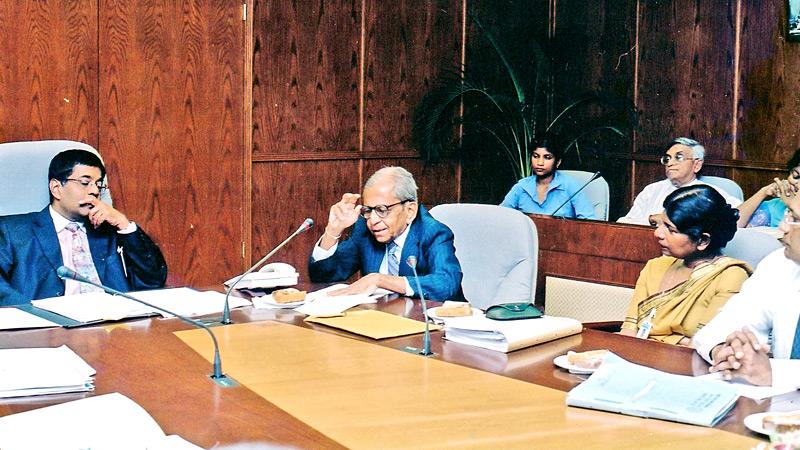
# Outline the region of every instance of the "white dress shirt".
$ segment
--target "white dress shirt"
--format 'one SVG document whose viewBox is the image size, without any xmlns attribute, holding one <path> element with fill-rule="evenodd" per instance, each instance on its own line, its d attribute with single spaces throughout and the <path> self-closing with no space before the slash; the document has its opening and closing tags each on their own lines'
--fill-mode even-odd
<svg viewBox="0 0 800 450">
<path fill-rule="evenodd" d="M 649 215 L 661 213 L 663 210 L 663 203 L 667 196 L 678 189 L 668 178 L 648 185 L 637 196 L 630 211 L 624 216 L 618 219 L 617 222 L 634 224 L 649 225 Z M 722 189 L 713 185 L 709 185 L 722 195 L 726 202 L 736 209 L 742 202 L 742 201 L 726 192 Z M 697 179 L 684 185 L 685 186 L 708 184 Z"/>
<path fill-rule="evenodd" d="M 338 246 L 338 241 L 330 248 L 326 250 L 319 246 L 322 239 L 321 236 L 320 238 L 312 251 L 312 259 L 316 262 L 328 258 L 334 254 Z M 396 245 L 395 254 L 400 265 L 405 264 L 405 262 L 401 260 L 402 250 L 410 229 L 410 225 L 409 224 L 399 236 L 394 239 Z M 379 269 L 379 274 L 388 274 L 388 246 L 387 244 L 384 256 Z M 413 296 L 415 291 L 411 287 L 408 277 L 403 277 L 405 281 L 405 296 Z"/>
<path fill-rule="evenodd" d="M 751 328 L 762 343 L 767 343 L 769 332 L 773 335 L 771 364 L 773 385 L 800 387 L 800 360 L 790 358 L 800 310 L 800 265 L 784 256 L 784 249 L 780 248 L 771 253 L 760 262 L 752 276 L 743 284 L 739 293 L 731 297 L 716 317 L 696 333 L 692 340 L 692 344 L 703 358 L 711 363 L 711 351 L 715 346 L 724 342 L 727 336 L 745 326 Z"/>
</svg>

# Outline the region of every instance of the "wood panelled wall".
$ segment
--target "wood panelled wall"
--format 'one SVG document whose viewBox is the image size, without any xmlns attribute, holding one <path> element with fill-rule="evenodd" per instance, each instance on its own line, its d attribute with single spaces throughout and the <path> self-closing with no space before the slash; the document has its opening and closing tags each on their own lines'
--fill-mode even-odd
<svg viewBox="0 0 800 450">
<path fill-rule="evenodd" d="M 785 41 L 786 3 L 781 0 L 756 1 L 734 0 L 699 2 L 688 0 L 602 0 L 587 2 L 579 0 L 552 0 L 551 6 L 554 10 L 553 43 L 555 51 L 563 59 L 555 99 L 588 89 L 605 88 L 633 99 L 639 113 L 639 125 L 628 148 L 613 148 L 607 156 L 618 169 L 609 175 L 612 188 L 612 218 L 626 212 L 636 193 L 650 183 L 665 176 L 657 158 L 665 143 L 675 136 L 690 136 L 705 144 L 707 151 L 704 173 L 732 178 L 741 185 L 747 196 L 777 176 L 785 175 L 785 163 L 800 144 L 796 122 L 800 113 L 800 77 L 793 67 L 800 63 L 800 45 Z"/>
<path fill-rule="evenodd" d="M 603 167 L 612 189 L 612 217 L 623 214 L 641 187 L 664 176 L 657 159 L 661 144 L 678 135 L 693 136 L 708 146 L 707 173 L 734 178 L 749 194 L 783 170 L 784 162 L 800 143 L 796 127 L 800 97 L 800 44 L 785 42 L 782 27 L 786 13 L 784 0 L 725 0 L 710 2 L 683 0 L 384 0 L 276 1 L 245 0 L 249 14 L 243 21 L 241 2 L 221 0 L 28 0 L 0 2 L 0 141 L 58 138 L 81 140 L 99 147 L 109 165 L 115 204 L 145 228 L 164 248 L 170 268 L 170 284 L 212 285 L 232 276 L 289 235 L 306 216 L 324 226 L 329 206 L 347 191 L 358 191 L 367 175 L 386 164 L 407 166 L 417 177 L 426 205 L 457 201 L 499 202 L 514 180 L 498 153 L 490 148 L 433 166 L 424 166 L 408 142 L 413 106 L 440 76 L 464 60 L 468 68 L 487 64 L 479 57 L 487 44 L 465 20 L 465 11 L 479 15 L 489 27 L 511 40 L 542 39 L 553 56 L 553 110 L 566 103 L 574 93 L 603 87 L 633 100 L 640 114 L 639 126 L 627 140 L 607 148 L 595 161 L 583 161 L 584 167 Z M 320 228 L 290 243 L 276 258 L 302 267 Z"/>
<path fill-rule="evenodd" d="M 254 259 L 267 252 L 297 228 L 306 216 L 313 218 L 319 227 L 287 245 L 278 258 L 304 268 L 311 249 L 327 221 L 329 208 L 346 192 L 360 192 L 361 185 L 372 172 L 386 165 L 402 165 L 414 173 L 419 185 L 421 202 L 428 205 L 458 201 L 458 163 L 450 162 L 424 167 L 409 142 L 412 111 L 418 100 L 443 70 L 451 70 L 462 60 L 462 0 L 413 0 L 395 1 L 367 0 L 320 2 L 256 1 L 253 17 L 254 40 L 253 65 L 252 245 Z"/>
</svg>

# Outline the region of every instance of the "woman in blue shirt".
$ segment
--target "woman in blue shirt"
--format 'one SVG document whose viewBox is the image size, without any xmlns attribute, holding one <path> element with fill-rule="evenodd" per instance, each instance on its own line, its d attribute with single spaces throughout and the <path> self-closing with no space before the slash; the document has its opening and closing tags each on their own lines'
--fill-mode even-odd
<svg viewBox="0 0 800 450">
<path fill-rule="evenodd" d="M 781 190 L 793 195 L 800 191 L 800 149 L 797 149 L 787 164 L 788 176 L 786 180 L 775 179 L 775 182 L 763 187 L 739 206 L 740 216 L 738 223 L 739 227 L 755 227 L 759 226 L 778 227 L 784 216 L 786 205 L 780 197 Z"/>
<path fill-rule="evenodd" d="M 594 210 L 584 191 L 580 192 L 565 204 L 570 197 L 581 188 L 581 184 L 573 178 L 559 173 L 557 169 L 561 162 L 561 156 L 559 148 L 543 139 L 531 155 L 531 164 L 534 175 L 519 180 L 511 189 L 500 205 L 519 210 L 525 213 L 552 215 L 572 218 L 591 219 L 595 218 Z"/>
</svg>

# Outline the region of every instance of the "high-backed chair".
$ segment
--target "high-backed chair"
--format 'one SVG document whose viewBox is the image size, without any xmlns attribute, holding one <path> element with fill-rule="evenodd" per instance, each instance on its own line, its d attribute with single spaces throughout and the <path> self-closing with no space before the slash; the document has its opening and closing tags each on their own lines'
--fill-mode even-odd
<svg viewBox="0 0 800 450">
<path fill-rule="evenodd" d="M 69 149 L 84 149 L 100 156 L 98 152 L 90 145 L 79 142 L 64 140 L 35 141 L 4 143 L 0 144 L 0 215 L 7 215 L 39 211 L 49 203 L 48 174 L 49 163 L 54 156 L 62 151 Z M 100 198 L 104 201 L 111 204 L 111 196 L 109 191 L 105 190 Z"/>
<path fill-rule="evenodd" d="M 603 177 L 599 177 L 583 189 L 592 205 L 595 212 L 595 216 L 597 220 L 608 220 L 609 208 L 609 186 L 607 182 Z M 586 183 L 594 174 L 590 172 L 573 170 L 559 170 L 560 173 L 571 177 L 578 181 L 580 186 Z"/>
<path fill-rule="evenodd" d="M 513 302 L 533 302 L 535 296 L 538 255 L 538 236 L 535 225 L 531 219 L 519 211 L 494 205 L 474 204 L 444 204 L 432 208 L 430 212 L 436 219 L 445 224 L 454 232 L 456 255 L 461 265 L 463 273 L 462 289 L 467 300 L 475 307 L 483 309 L 495 304 Z"/>
<path fill-rule="evenodd" d="M 744 197 L 743 191 L 737 183 L 727 178 L 712 176 L 702 176 L 697 179 L 703 182 L 716 187 L 720 188 L 732 196 L 743 201 Z"/>
<path fill-rule="evenodd" d="M 723 250 L 724 254 L 731 257 L 745 261 L 754 269 L 759 262 L 767 255 L 783 245 L 777 239 L 781 233 L 774 229 L 750 228 L 738 228 L 734 237 Z"/>
</svg>

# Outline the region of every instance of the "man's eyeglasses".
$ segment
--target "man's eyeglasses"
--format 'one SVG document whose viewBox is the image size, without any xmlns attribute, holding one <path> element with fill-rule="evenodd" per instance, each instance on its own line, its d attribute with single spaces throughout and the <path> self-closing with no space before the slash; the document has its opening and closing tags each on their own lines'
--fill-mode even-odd
<svg viewBox="0 0 800 450">
<path fill-rule="evenodd" d="M 101 193 L 109 187 L 102 180 L 92 181 L 85 179 L 79 179 L 67 178 L 64 183 L 71 181 L 76 182 L 83 186 L 84 189 L 88 189 L 92 185 L 96 186 Z"/>
<path fill-rule="evenodd" d="M 361 206 L 360 214 L 363 218 L 368 219 L 370 218 L 372 212 L 374 211 L 379 218 L 384 218 L 388 215 L 391 208 L 395 206 L 404 204 L 413 200 L 408 199 L 389 205 L 377 205 L 373 207 Z"/>
<path fill-rule="evenodd" d="M 678 163 L 680 163 L 686 160 L 694 160 L 698 158 L 691 158 L 687 157 L 682 153 L 677 153 L 674 157 L 670 155 L 663 155 L 660 159 L 661 164 L 665 165 L 665 166 L 669 164 L 673 159 Z"/>
<path fill-rule="evenodd" d="M 783 221 L 785 223 L 788 225 L 796 225 L 800 224 L 800 218 L 799 218 L 793 213 L 791 209 L 787 207 L 784 214 Z"/>
</svg>

